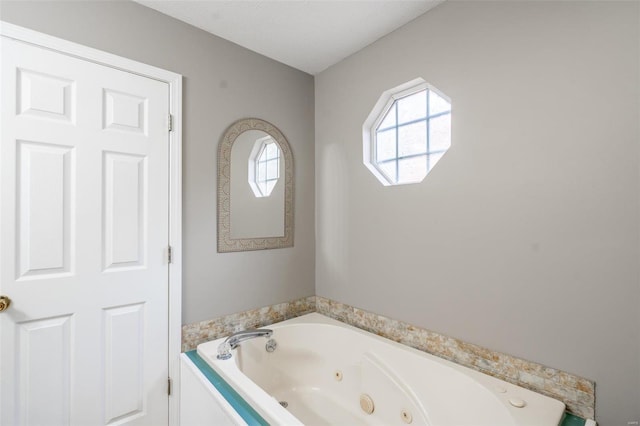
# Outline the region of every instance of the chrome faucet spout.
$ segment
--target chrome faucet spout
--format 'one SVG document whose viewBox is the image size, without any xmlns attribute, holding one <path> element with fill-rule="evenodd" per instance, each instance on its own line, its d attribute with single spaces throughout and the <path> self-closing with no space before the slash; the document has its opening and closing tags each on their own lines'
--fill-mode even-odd
<svg viewBox="0 0 640 426">
<path fill-rule="evenodd" d="M 234 333 L 225 339 L 224 342 L 219 345 L 217 358 L 222 360 L 231 358 L 230 350 L 236 349 L 239 344 L 243 341 L 259 337 L 271 337 L 274 332 L 270 329 L 249 329 Z"/>
<path fill-rule="evenodd" d="M 231 349 L 234 349 L 243 341 L 259 337 L 270 337 L 274 332 L 270 329 L 250 329 L 248 330 L 240 331 L 235 333 L 228 337 L 225 341 L 229 344 Z"/>
</svg>

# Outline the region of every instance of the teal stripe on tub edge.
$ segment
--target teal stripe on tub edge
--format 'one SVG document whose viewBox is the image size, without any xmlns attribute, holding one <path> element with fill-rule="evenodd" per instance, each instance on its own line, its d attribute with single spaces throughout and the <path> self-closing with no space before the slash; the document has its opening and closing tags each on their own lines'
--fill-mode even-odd
<svg viewBox="0 0 640 426">
<path fill-rule="evenodd" d="M 565 415 L 560 425 L 561 426 L 583 426 L 586 424 L 586 420 L 574 415 L 569 413 L 565 413 Z"/>
<path fill-rule="evenodd" d="M 197 354 L 197 350 L 192 350 L 185 353 L 189 358 L 210 382 L 220 393 L 249 426 L 269 426 L 269 424 L 214 370 Z M 574 426 L 572 423 L 566 426 Z"/>
</svg>

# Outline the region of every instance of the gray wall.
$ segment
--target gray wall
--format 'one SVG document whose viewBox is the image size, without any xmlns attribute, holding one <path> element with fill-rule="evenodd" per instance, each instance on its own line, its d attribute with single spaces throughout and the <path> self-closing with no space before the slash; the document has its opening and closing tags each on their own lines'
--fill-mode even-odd
<svg viewBox="0 0 640 426">
<path fill-rule="evenodd" d="M 3 2 L 0 11 L 0 19 L 62 38 L 176 72 L 184 75 L 183 190 L 183 323 L 189 323 L 314 294 L 314 154 L 313 77 L 132 2 Z M 227 126 L 242 117 L 258 117 L 275 124 L 287 138 L 292 148 L 295 166 L 295 244 L 293 248 L 242 253 L 216 254 L 216 156 L 218 143 Z"/>
<path fill-rule="evenodd" d="M 602 426 L 624 425 L 640 418 L 639 158 L 639 2 L 478 2 L 448 1 L 388 36 L 316 76 L 316 288 L 317 294 L 513 355 L 597 380 L 597 418 Z M 453 115 L 452 148 L 421 184 L 384 188 L 362 163 L 362 124 L 383 91 L 420 76 L 452 98 Z"/>
</svg>

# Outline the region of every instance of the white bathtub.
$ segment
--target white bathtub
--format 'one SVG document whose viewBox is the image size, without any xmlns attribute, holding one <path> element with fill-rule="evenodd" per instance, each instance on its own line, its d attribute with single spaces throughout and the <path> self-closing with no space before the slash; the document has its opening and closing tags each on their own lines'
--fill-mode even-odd
<svg viewBox="0 0 640 426">
<path fill-rule="evenodd" d="M 272 425 L 407 425 L 456 426 L 504 426 L 511 425 L 558 426 L 566 406 L 561 402 L 339 322 L 316 313 L 307 315 L 270 326 L 277 344 L 276 350 L 270 353 L 265 350 L 266 338 L 258 338 L 243 342 L 228 360 L 216 360 L 218 346 L 224 338 L 198 345 L 197 353 Z M 361 407 L 361 395 L 368 395 L 373 403 L 373 413 L 367 414 Z M 285 410 L 278 401 L 285 401 L 289 404 Z"/>
</svg>

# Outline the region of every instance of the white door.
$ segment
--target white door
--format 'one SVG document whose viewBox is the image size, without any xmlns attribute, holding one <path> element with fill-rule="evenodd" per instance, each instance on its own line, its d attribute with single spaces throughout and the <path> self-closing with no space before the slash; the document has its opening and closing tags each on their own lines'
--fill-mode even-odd
<svg viewBox="0 0 640 426">
<path fill-rule="evenodd" d="M 91 425 L 124 424 L 166 425 L 168 421 L 168 266 L 166 256 L 168 229 L 169 136 L 168 132 L 169 88 L 165 83 L 2 37 L 2 90 L 0 214 L 0 294 L 11 298 L 11 306 L 0 314 L 0 417 L 2 425 Z"/>
</svg>

